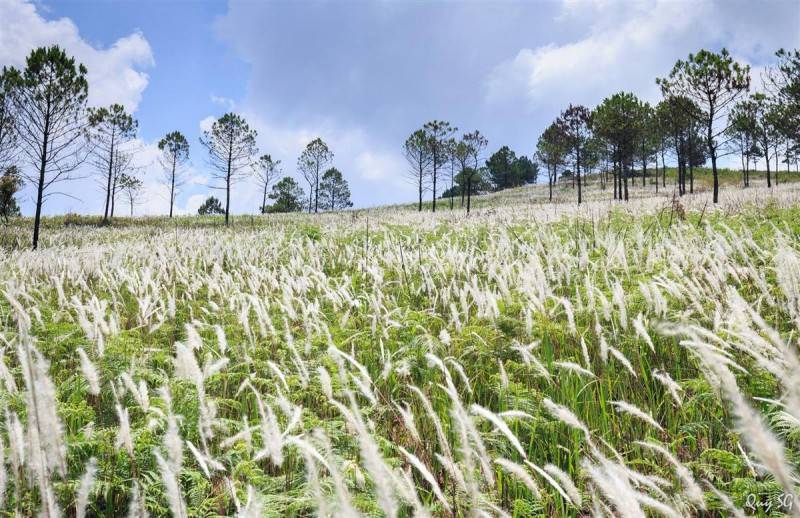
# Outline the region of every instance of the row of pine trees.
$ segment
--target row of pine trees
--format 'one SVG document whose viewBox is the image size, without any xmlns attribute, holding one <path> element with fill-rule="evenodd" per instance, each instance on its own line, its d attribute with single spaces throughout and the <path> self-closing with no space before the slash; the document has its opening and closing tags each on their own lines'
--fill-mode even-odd
<svg viewBox="0 0 800 518">
<path fill-rule="evenodd" d="M 570 179 L 580 205 L 587 176 L 593 176 L 603 189 L 612 183 L 613 199 L 629 200 L 629 183 L 637 176 L 645 186 L 649 180 L 656 190 L 667 187 L 667 158 L 675 170 L 674 183 L 677 196 L 695 192 L 693 169 L 711 163 L 714 203 L 719 201 L 719 159 L 734 153 L 741 158 L 742 186 L 750 186 L 750 173 L 763 159 L 768 187 L 778 182 L 779 165 L 800 167 L 800 51 L 779 50 L 776 54 L 776 63 L 767 69 L 758 88 L 754 88 L 749 66 L 736 62 L 725 48 L 718 53 L 702 50 L 677 62 L 666 77 L 655 79 L 664 98 L 654 106 L 631 93 L 620 92 L 606 98 L 594 109 L 579 105 L 570 105 L 547 127 L 538 139 L 533 157 L 517 156 L 505 145 L 484 161 L 482 155 L 489 142 L 477 131 L 457 137 L 457 128 L 445 121 L 433 120 L 411 134 L 404 144 L 405 156 L 409 164 L 409 176 L 417 188 L 419 210 L 423 210 L 423 196 L 430 190 L 432 211 L 436 210 L 438 192 L 453 208 L 456 197 L 469 212 L 471 195 L 478 192 L 496 191 L 537 181 L 540 170 L 546 171 L 551 201 L 555 183 L 560 178 Z"/>
<path fill-rule="evenodd" d="M 43 204 L 48 197 L 59 193 L 57 185 L 80 177 L 88 170 L 92 171 L 99 184 L 103 199 L 103 224 L 108 224 L 115 213 L 115 202 L 120 195 L 128 199 L 132 216 L 134 206 L 144 193 L 144 183 L 140 177 L 143 167 L 136 165 L 138 121 L 119 104 L 103 107 L 87 107 L 89 87 L 86 68 L 58 46 L 36 48 L 27 58 L 24 69 L 4 67 L 0 76 L 0 171 L 0 209 L 3 218 L 20 213 L 14 196 L 27 181 L 35 190 L 35 208 L 32 244 L 34 249 L 38 246 Z M 308 184 L 308 200 L 298 182 L 288 176 L 276 181 L 281 173 L 280 162 L 267 154 L 260 154 L 256 142 L 257 133 L 240 114 L 228 113 L 217 119 L 201 137 L 199 142 L 208 154 L 208 164 L 215 188 L 224 192 L 224 203 L 211 196 L 201 208 L 200 213 L 222 213 L 229 225 L 232 187 L 239 182 L 254 175 L 262 194 L 259 212 L 270 212 L 335 210 L 351 206 L 349 187 L 341 172 L 331 165 L 333 154 L 319 137 L 309 143 L 298 159 L 297 167 Z M 181 131 L 171 131 L 158 142 L 161 179 L 169 192 L 169 217 L 173 216 L 176 197 L 187 180 L 190 144 Z M 268 206 L 267 198 L 274 202 Z"/>
<path fill-rule="evenodd" d="M 757 92 L 749 93 L 753 86 L 749 66 L 739 63 L 724 49 L 718 53 L 702 50 L 678 61 L 666 77 L 656 79 L 664 98 L 654 107 L 630 93 L 620 92 L 606 98 L 595 109 L 571 104 L 541 133 L 533 157 L 518 156 L 505 145 L 484 161 L 488 140 L 477 130 L 457 136 L 459 130 L 447 121 L 433 120 L 411 134 L 402 147 L 417 194 L 418 209 L 422 211 L 424 193 L 431 191 L 431 209 L 435 212 L 438 202 L 470 209 L 473 194 L 537 182 L 540 169 L 547 172 L 550 199 L 557 178 L 570 177 L 580 205 L 586 180 L 592 174 L 603 189 L 612 182 L 614 199 L 629 199 L 629 184 L 637 175 L 645 186 L 650 168 L 655 189 L 667 187 L 667 156 L 674 160 L 676 190 L 679 195 L 694 192 L 694 168 L 711 162 L 714 203 L 719 201 L 718 159 L 735 152 L 742 160 L 742 186 L 750 186 L 750 173 L 761 159 L 765 163 L 767 186 L 777 182 L 781 156 L 788 172 L 800 159 L 800 50 L 778 50 L 776 64 L 768 68 Z M 38 245 L 42 206 L 48 197 L 57 193 L 57 185 L 75 178 L 88 167 L 96 174 L 103 197 L 103 224 L 114 218 L 117 196 L 124 196 L 132 209 L 143 194 L 142 168 L 135 165 L 138 123 L 119 103 L 106 107 L 88 107 L 87 69 L 58 46 L 32 50 L 23 70 L 3 67 L 0 83 L 0 212 L 4 218 L 20 212 L 13 195 L 28 181 L 35 190 L 33 248 Z M 214 187 L 225 193 L 223 201 L 211 196 L 200 208 L 200 214 L 223 214 L 229 224 L 232 186 L 254 175 L 261 194 L 260 212 L 336 210 L 352 206 L 348 184 L 340 171 L 332 166 L 334 154 L 320 137 L 310 142 L 297 160 L 297 168 L 308 187 L 307 194 L 295 179 L 281 175 L 281 161 L 260 153 L 256 144 L 257 133 L 240 114 L 228 113 L 217 119 L 198 141 L 206 152 Z M 173 216 L 176 196 L 187 180 L 190 143 L 180 131 L 172 131 L 159 140 L 161 180 L 169 191 L 169 217 Z"/>
</svg>

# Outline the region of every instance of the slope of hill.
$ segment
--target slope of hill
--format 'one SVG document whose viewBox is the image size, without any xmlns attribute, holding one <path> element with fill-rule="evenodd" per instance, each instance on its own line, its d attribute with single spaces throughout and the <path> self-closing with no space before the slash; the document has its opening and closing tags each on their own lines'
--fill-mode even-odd
<svg viewBox="0 0 800 518">
<path fill-rule="evenodd" d="M 480 197 L 472 214 L 447 209 L 433 214 L 389 207 L 341 213 L 238 217 L 230 229 L 211 218 L 136 219 L 101 228 L 49 219 L 40 251 L 15 250 L 0 257 L 4 349 L 0 349 L 0 402 L 3 407 L 1 478 L 10 482 L 0 505 L 6 514 L 33 515 L 44 509 L 72 512 L 83 501 L 92 514 L 150 516 L 407 515 L 579 516 L 655 512 L 669 516 L 789 509 L 780 494 L 792 495 L 800 429 L 798 334 L 800 323 L 800 184 L 789 183 L 773 188 L 725 189 L 721 204 L 711 207 L 706 193 L 680 198 L 639 189 L 628 203 L 613 201 L 598 189 L 578 208 L 562 186 L 556 203 L 545 203 L 540 185 Z M 25 227 L 6 229 L 8 236 L 23 236 Z"/>
</svg>

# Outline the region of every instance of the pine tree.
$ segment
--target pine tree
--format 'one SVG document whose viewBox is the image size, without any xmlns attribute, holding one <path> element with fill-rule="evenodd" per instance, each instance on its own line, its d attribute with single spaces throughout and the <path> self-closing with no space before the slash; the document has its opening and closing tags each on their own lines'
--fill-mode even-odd
<svg viewBox="0 0 800 518">
<path fill-rule="evenodd" d="M 353 205 L 350 199 L 350 190 L 347 182 L 343 177 L 341 172 L 335 168 L 329 168 L 322 176 L 320 184 L 320 197 L 323 209 L 332 210 L 337 210 L 350 207 Z"/>
</svg>

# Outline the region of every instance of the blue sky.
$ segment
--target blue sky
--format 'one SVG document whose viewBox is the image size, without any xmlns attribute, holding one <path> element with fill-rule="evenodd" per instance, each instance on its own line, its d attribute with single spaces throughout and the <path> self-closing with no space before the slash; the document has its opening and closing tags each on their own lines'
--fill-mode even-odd
<svg viewBox="0 0 800 518">
<path fill-rule="evenodd" d="M 140 32 L 151 48 L 154 64 L 143 68 L 149 77 L 135 114 L 139 121 L 140 135 L 146 142 L 158 139 L 171 127 L 191 134 L 194 143 L 199 135 L 198 121 L 218 108 L 211 99 L 212 95 L 231 99 L 242 98 L 246 88 L 249 66 L 215 35 L 214 22 L 228 10 L 223 2 L 192 1 L 69 0 L 57 2 L 41 2 L 40 13 L 47 19 L 70 18 L 77 26 L 83 39 L 96 48 L 107 48 L 120 38 L 135 32 Z"/>
<path fill-rule="evenodd" d="M 570 102 L 592 106 L 616 91 L 628 90 L 654 102 L 660 97 L 653 79 L 668 72 L 675 60 L 699 49 L 728 47 L 737 58 L 752 65 L 756 79 L 778 47 L 800 47 L 800 3 L 794 0 L 749 1 L 739 0 L 578 0 L 526 1 L 496 0 L 444 1 L 356 0 L 210 1 L 46 1 L 0 0 L 0 65 L 20 65 L 32 47 L 58 42 L 89 67 L 91 104 L 124 103 L 140 122 L 137 160 L 148 191 L 137 213 L 164 213 L 167 203 L 156 158 L 155 144 L 162 135 L 177 128 L 191 140 L 190 181 L 184 186 L 177 203 L 180 211 L 192 213 L 210 192 L 208 167 L 197 137 L 213 118 L 233 109 L 243 115 L 259 133 L 258 146 L 283 162 L 283 173 L 296 177 L 296 158 L 306 142 L 320 135 L 335 152 L 334 163 L 350 182 L 356 207 L 414 200 L 414 189 L 404 177 L 406 167 L 401 150 L 405 137 L 429 119 L 447 119 L 464 132 L 479 129 L 490 139 L 489 151 L 508 144 L 519 154 L 531 155 L 540 131 Z M 100 187 L 90 177 L 61 187 L 73 197 L 52 197 L 44 209 L 50 214 L 68 211 L 96 213 L 102 208 Z M 234 186 L 232 208 L 237 213 L 254 212 L 260 199 L 251 182 Z M 30 191 L 23 196 L 23 212 L 31 213 Z"/>
</svg>

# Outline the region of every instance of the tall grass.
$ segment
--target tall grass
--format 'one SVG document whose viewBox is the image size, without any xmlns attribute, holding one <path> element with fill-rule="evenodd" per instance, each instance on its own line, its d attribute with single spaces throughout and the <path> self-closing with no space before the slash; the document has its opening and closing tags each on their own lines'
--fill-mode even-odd
<svg viewBox="0 0 800 518">
<path fill-rule="evenodd" d="M 107 229 L 73 228 L 52 231 L 42 251 L 16 251 L 0 258 L 2 332 L 0 350 L 0 510 L 8 515 L 79 516 L 365 516 L 670 516 L 786 513 L 798 516 L 796 468 L 800 453 L 800 388 L 798 350 L 800 315 L 800 195 L 790 183 L 770 192 L 752 188 L 710 210 L 690 196 L 678 213 L 668 198 L 641 196 L 625 207 L 595 199 L 580 207 L 515 203 L 475 211 L 468 219 L 448 213 L 431 218 L 384 208 L 360 215 L 292 216 L 235 228 L 168 229 L 157 225 Z"/>
</svg>

